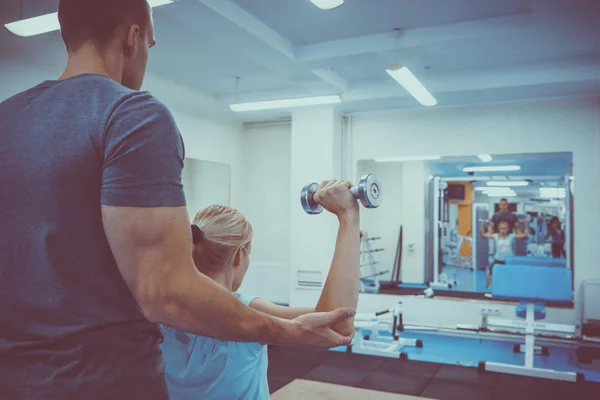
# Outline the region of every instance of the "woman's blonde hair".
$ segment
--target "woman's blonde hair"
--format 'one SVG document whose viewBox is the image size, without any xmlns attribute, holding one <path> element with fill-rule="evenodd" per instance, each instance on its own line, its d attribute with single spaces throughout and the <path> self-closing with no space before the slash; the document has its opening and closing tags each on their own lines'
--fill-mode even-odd
<svg viewBox="0 0 600 400">
<path fill-rule="evenodd" d="M 201 232 L 194 240 L 193 253 L 193 260 L 200 272 L 206 273 L 217 272 L 231 263 L 237 251 L 244 247 L 248 250 L 252 239 L 252 226 L 241 212 L 230 207 L 217 205 L 212 205 L 201 210 L 194 216 L 193 225 L 198 227 Z"/>
</svg>

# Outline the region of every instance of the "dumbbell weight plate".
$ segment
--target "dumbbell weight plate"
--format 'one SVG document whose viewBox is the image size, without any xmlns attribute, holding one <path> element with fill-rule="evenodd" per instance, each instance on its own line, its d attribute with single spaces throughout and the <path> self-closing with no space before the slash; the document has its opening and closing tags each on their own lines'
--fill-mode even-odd
<svg viewBox="0 0 600 400">
<path fill-rule="evenodd" d="M 302 189 L 300 198 L 302 206 L 305 212 L 309 214 L 319 214 L 323 211 L 323 207 L 315 202 L 313 197 L 320 185 L 316 183 L 311 184 L 306 186 Z"/>
<path fill-rule="evenodd" d="M 358 193 L 358 198 L 365 208 L 375 208 L 379 207 L 382 202 L 383 198 L 381 190 L 381 183 L 379 179 L 375 175 L 371 174 L 366 175 L 362 176 L 357 187 Z"/>
</svg>

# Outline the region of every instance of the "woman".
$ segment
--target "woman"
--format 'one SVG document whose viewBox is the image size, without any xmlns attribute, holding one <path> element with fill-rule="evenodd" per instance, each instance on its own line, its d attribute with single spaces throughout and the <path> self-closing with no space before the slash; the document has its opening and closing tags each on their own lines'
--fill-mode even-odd
<svg viewBox="0 0 600 400">
<path fill-rule="evenodd" d="M 516 239 L 524 239 L 528 237 L 528 233 L 529 231 L 526 218 L 521 221 L 524 225 L 523 231 L 517 230 L 513 233 L 509 233 L 509 223 L 505 221 L 498 222 L 498 233 L 493 233 L 491 225 L 489 231 L 486 231 L 485 226 L 488 221 L 483 221 L 481 228 L 481 238 L 495 239 L 495 253 L 493 261 L 487 270 L 487 289 L 492 285 L 492 271 L 495 264 L 505 264 L 506 258 L 510 256 L 514 255 L 513 248 L 515 238 Z"/>
<path fill-rule="evenodd" d="M 330 270 L 321 295 L 315 308 L 283 307 L 262 299 L 237 292 L 248 269 L 252 237 L 252 226 L 239 211 L 226 206 L 213 206 L 203 209 L 195 216 L 192 227 L 194 241 L 193 258 L 198 270 L 234 293 L 240 301 L 260 311 L 280 318 L 293 319 L 312 312 L 330 311 L 342 306 L 356 308 L 360 283 L 360 246 L 359 209 L 357 201 L 348 189 L 352 186 L 347 182 L 323 181 L 315 195 L 315 200 L 327 210 L 337 216 L 339 224 L 336 246 Z M 164 341 L 161 346 L 166 365 L 166 378 L 172 400 L 203 399 L 236 399 L 259 400 L 270 398 L 267 377 L 267 347 L 259 343 L 225 342 L 163 327 Z M 331 328 L 347 335 L 353 333 L 353 320 L 349 319 Z"/>
<path fill-rule="evenodd" d="M 548 227 L 548 232 L 546 236 L 545 240 L 551 242 L 551 250 L 553 258 L 557 258 L 566 257 L 564 249 L 565 238 L 564 237 L 564 232 L 561 228 L 561 224 L 557 216 L 553 216 L 550 221 Z"/>
</svg>

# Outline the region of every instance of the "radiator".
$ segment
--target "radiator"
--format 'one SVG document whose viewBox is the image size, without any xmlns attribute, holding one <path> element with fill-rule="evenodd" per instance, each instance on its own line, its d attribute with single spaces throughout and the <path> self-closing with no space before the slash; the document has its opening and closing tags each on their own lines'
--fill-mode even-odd
<svg viewBox="0 0 600 400">
<path fill-rule="evenodd" d="M 592 279 L 588 280 L 583 280 L 583 319 L 584 323 L 592 321 L 600 321 L 600 279 Z"/>
</svg>

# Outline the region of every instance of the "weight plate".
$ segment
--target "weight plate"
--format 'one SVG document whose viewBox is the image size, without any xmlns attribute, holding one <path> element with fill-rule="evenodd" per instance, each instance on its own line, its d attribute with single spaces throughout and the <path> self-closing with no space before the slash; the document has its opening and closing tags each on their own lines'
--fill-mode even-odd
<svg viewBox="0 0 600 400">
<path fill-rule="evenodd" d="M 321 213 L 323 211 L 323 207 L 315 202 L 313 197 L 317 190 L 319 186 L 316 182 L 306 186 L 302 189 L 300 198 L 302 206 L 305 212 L 312 215 Z"/>
<path fill-rule="evenodd" d="M 365 208 L 375 208 L 379 207 L 383 200 L 380 180 L 374 174 L 368 174 L 361 177 L 358 185 L 359 195 L 359 199 Z"/>
</svg>

